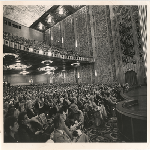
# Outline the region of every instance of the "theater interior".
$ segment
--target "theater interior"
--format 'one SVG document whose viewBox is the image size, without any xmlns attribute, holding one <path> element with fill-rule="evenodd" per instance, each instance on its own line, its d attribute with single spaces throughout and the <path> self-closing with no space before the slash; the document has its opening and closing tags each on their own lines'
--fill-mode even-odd
<svg viewBox="0 0 150 150">
<path fill-rule="evenodd" d="M 147 143 L 147 5 L 3 5 L 3 115 L 4 143 L 96 143 L 105 143 L 140 142 Z"/>
</svg>

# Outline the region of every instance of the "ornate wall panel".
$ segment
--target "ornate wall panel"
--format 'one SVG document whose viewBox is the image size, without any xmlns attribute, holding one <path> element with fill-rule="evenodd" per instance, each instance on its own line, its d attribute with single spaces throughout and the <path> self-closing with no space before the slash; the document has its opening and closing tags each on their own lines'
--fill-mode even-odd
<svg viewBox="0 0 150 150">
<path fill-rule="evenodd" d="M 106 6 L 106 13 L 107 19 L 108 31 L 108 35 L 110 50 L 110 55 L 111 57 L 110 58 L 112 70 L 110 71 L 112 71 L 111 76 L 112 76 L 112 80 L 115 81 L 116 79 L 116 74 L 115 61 L 113 43 L 112 31 L 111 24 L 110 14 L 110 10 L 109 6 Z"/>
<path fill-rule="evenodd" d="M 75 25 L 76 29 L 75 27 L 76 36 L 77 40 L 76 38 L 77 46 L 76 51 L 79 55 L 87 57 L 91 57 L 93 56 L 92 43 L 91 31 L 90 22 L 89 10 L 89 6 L 86 6 L 82 8 L 74 14 L 75 18 L 74 17 L 75 21 Z"/>
<path fill-rule="evenodd" d="M 123 5 L 125 6 L 113 6 L 113 10 L 114 16 L 111 20 L 112 25 L 113 35 L 112 33 L 113 38 L 115 58 L 116 76 L 118 82 L 124 83 L 125 81 L 125 76 L 126 68 L 130 70 L 136 70 L 139 84 L 140 84 L 144 81 L 142 81 L 143 69 L 141 69 L 142 63 L 142 53 L 141 46 L 142 48 L 141 35 L 140 31 L 141 32 L 139 20 L 138 11 L 138 6 L 127 6 Z M 133 65 L 128 65 L 128 64 L 132 64 Z"/>
<path fill-rule="evenodd" d="M 67 70 L 65 73 L 65 83 L 75 83 L 74 76 L 74 70 Z"/>
<path fill-rule="evenodd" d="M 82 83 L 92 83 L 92 73 L 93 75 L 92 69 L 93 65 L 91 64 L 87 64 L 85 65 L 81 65 L 79 69 L 80 73 L 80 77 L 79 81 Z"/>
<path fill-rule="evenodd" d="M 139 51 L 138 52 L 140 57 L 144 56 L 143 55 L 143 52 L 142 45 L 143 47 L 142 43 L 143 45 L 142 41 L 141 30 L 139 16 L 140 18 L 139 13 L 138 6 L 132 6 L 133 20 L 135 24 L 135 28 L 138 42 L 137 45 L 138 43 L 138 49 Z"/>
<path fill-rule="evenodd" d="M 111 44 L 112 44 L 110 40 L 110 34 L 109 32 L 111 31 L 109 17 L 110 19 L 109 10 L 108 6 L 92 6 L 93 27 L 94 29 L 95 47 L 95 51 L 96 49 L 97 56 L 95 64 L 95 68 L 97 72 L 97 77 L 96 81 L 100 83 L 109 83 L 113 81 L 114 76 L 112 71 L 113 71 L 111 64 L 112 62 L 111 56 L 111 51 L 113 51 L 113 48 Z"/>
<path fill-rule="evenodd" d="M 74 26 L 74 19 L 72 14 L 71 16 L 69 16 L 62 21 L 62 27 L 63 25 L 62 29 L 63 35 L 62 35 L 64 43 L 64 47 L 66 51 L 70 52 L 71 54 L 74 53 L 75 49 L 75 41 Z"/>
<path fill-rule="evenodd" d="M 141 33 L 143 45 L 143 54 L 144 58 L 145 72 L 147 77 L 147 5 L 140 5 L 138 6 L 139 10 L 140 22 L 141 29 Z"/>
<path fill-rule="evenodd" d="M 49 29 L 45 31 L 44 40 L 46 45 L 51 45 L 51 32 L 50 27 Z"/>
<path fill-rule="evenodd" d="M 62 48 L 62 41 L 61 28 L 60 22 L 58 23 L 54 26 L 51 28 L 51 42 L 52 46 L 55 46 L 59 48 Z"/>
</svg>

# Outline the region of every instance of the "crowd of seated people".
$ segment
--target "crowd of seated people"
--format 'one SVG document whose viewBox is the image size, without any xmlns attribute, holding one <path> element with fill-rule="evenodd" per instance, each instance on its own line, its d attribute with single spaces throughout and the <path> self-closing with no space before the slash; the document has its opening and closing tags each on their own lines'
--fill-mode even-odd
<svg viewBox="0 0 150 150">
<path fill-rule="evenodd" d="M 93 125 L 96 127 L 101 127 L 109 117 L 115 116 L 115 107 L 117 102 L 123 100 L 120 94 L 121 92 L 121 85 L 116 83 L 115 85 L 104 85 L 84 84 L 80 85 L 62 84 L 55 84 L 22 86 L 11 86 L 7 88 L 4 88 L 3 93 L 4 131 L 4 142 L 8 143 L 17 142 L 22 142 L 20 143 L 29 142 L 89 142 L 88 134 L 87 136 L 84 131 L 91 125 Z"/>
</svg>

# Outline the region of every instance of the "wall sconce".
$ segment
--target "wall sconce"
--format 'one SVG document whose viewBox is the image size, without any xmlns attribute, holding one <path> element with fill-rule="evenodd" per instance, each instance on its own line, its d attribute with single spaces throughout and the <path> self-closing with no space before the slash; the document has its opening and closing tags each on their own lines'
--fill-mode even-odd
<svg viewBox="0 0 150 150">
<path fill-rule="evenodd" d="M 97 78 L 97 71 L 95 69 L 95 75 Z"/>
<path fill-rule="evenodd" d="M 79 80 L 80 76 L 79 72 L 78 71 L 78 75 L 77 76 Z"/>
</svg>

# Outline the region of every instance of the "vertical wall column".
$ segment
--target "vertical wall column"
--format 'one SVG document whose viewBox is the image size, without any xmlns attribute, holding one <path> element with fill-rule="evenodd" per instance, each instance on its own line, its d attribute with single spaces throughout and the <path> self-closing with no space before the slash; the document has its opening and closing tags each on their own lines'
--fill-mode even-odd
<svg viewBox="0 0 150 150">
<path fill-rule="evenodd" d="M 95 58 L 94 69 L 94 74 L 93 72 L 94 76 L 91 77 L 94 78 L 94 83 L 97 83 L 98 82 L 97 78 L 97 74 L 95 77 L 95 70 L 97 72 L 96 64 L 97 58 L 97 53 L 95 49 L 95 43 L 94 30 L 93 24 L 94 20 L 93 22 L 92 11 L 92 7 L 90 4 L 89 9 L 90 20 L 91 32 L 92 41 L 93 55 L 94 60 Z"/>
<path fill-rule="evenodd" d="M 64 48 L 64 39 L 65 35 L 63 22 L 61 20 L 60 24 L 60 28 L 62 37 L 61 41 L 62 45 L 63 50 Z"/>
<path fill-rule="evenodd" d="M 76 25 L 76 21 L 75 14 L 73 14 L 74 24 L 74 29 L 75 41 L 74 46 L 75 44 L 75 52 L 79 51 L 78 50 L 77 46 L 78 47 L 79 46 L 77 42 L 77 34 L 76 29 L 77 31 L 76 27 L 77 29 Z"/>
</svg>

